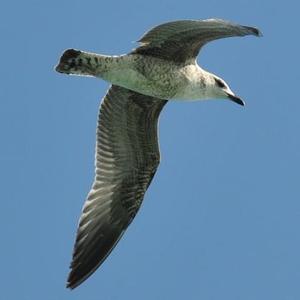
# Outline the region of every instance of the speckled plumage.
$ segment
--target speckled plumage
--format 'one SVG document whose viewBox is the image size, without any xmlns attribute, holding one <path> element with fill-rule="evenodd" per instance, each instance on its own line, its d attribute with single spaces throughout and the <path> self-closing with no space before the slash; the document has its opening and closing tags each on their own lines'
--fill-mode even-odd
<svg viewBox="0 0 300 300">
<path fill-rule="evenodd" d="M 153 28 L 140 39 L 140 46 L 127 55 L 115 56 L 107 56 L 71 49 L 64 52 L 56 69 L 59 73 L 99 77 L 113 84 L 102 101 L 98 120 L 96 150 L 96 164 L 95 181 L 84 205 L 78 228 L 71 266 L 71 270 L 66 287 L 75 288 L 90 276 L 100 265 L 111 252 L 140 208 L 143 198 L 159 164 L 160 157 L 157 134 L 157 126 L 159 115 L 167 100 L 178 99 L 199 99 L 226 98 L 244 106 L 243 101 L 233 93 L 222 79 L 200 68 L 196 62 L 196 56 L 203 45 L 212 40 L 231 36 L 260 35 L 259 29 L 235 24 L 221 20 L 210 19 L 201 21 L 193 20 L 185 20 L 166 23 Z"/>
</svg>

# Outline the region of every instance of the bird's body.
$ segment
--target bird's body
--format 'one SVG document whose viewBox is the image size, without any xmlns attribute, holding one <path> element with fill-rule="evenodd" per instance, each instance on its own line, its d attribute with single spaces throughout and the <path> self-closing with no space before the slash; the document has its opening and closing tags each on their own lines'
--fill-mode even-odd
<svg viewBox="0 0 300 300">
<path fill-rule="evenodd" d="M 71 74 L 84 75 L 91 75 L 98 77 L 116 85 L 150 96 L 162 99 L 175 100 L 196 100 L 209 99 L 215 83 L 211 74 L 200 68 L 196 60 L 188 64 L 181 63 L 177 64 L 158 58 L 136 54 L 132 54 L 116 56 L 106 56 L 88 52 L 69 50 L 73 54 L 74 66 L 68 70 Z M 64 54 L 68 57 L 71 53 Z"/>
<path fill-rule="evenodd" d="M 78 229 L 67 287 L 75 288 L 92 274 L 107 257 L 119 240 L 139 209 L 146 191 L 154 175 L 160 160 L 157 133 L 157 125 L 159 114 L 168 100 L 187 100 L 221 98 L 226 98 L 244 106 L 243 101 L 233 93 L 224 80 L 198 66 L 196 58 L 201 47 L 210 41 L 224 37 L 254 35 L 259 36 L 260 32 L 256 28 L 234 24 L 221 20 L 210 19 L 201 21 L 187 20 L 166 23 L 153 28 L 140 39 L 141 45 L 128 54 L 119 56 L 109 56 L 70 49 L 64 52 L 56 69 L 59 73 L 99 77 L 113 84 L 102 102 L 98 119 L 96 149 L 96 163 L 95 181 L 84 205 Z"/>
</svg>

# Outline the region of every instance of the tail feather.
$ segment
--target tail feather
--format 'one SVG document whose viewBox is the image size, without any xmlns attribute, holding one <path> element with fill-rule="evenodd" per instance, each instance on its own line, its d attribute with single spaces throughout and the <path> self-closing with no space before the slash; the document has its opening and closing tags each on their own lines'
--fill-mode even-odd
<svg viewBox="0 0 300 300">
<path fill-rule="evenodd" d="M 63 54 L 60 59 L 59 64 L 55 68 L 56 71 L 60 73 L 80 75 L 91 76 L 96 76 L 100 65 L 100 59 L 101 55 L 90 53 L 72 49 L 67 49 Z"/>
</svg>

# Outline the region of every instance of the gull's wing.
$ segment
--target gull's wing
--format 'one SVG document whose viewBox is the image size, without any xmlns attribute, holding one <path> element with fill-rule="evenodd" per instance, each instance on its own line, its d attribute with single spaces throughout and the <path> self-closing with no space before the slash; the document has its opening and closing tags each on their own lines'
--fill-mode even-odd
<svg viewBox="0 0 300 300">
<path fill-rule="evenodd" d="M 97 130 L 96 155 L 96 168 L 95 181 L 84 205 L 78 228 L 71 266 L 71 271 L 68 278 L 67 288 L 75 288 L 94 272 L 110 253 L 138 211 L 146 191 L 153 177 L 158 166 L 160 157 L 157 133 L 157 126 L 159 114 L 167 101 L 139 94 L 121 87 L 112 86 L 102 102 L 99 115 Z"/>
<path fill-rule="evenodd" d="M 207 20 L 182 20 L 165 23 L 155 27 L 146 33 L 139 41 L 142 45 L 136 49 L 134 49 L 132 53 L 147 55 L 164 59 L 179 63 L 189 62 L 195 59 L 203 45 L 210 41 L 222 38 L 237 36 L 253 35 L 257 36 L 261 35 L 260 31 L 256 28 L 236 24 L 226 21 L 218 19 L 209 19 Z"/>
</svg>

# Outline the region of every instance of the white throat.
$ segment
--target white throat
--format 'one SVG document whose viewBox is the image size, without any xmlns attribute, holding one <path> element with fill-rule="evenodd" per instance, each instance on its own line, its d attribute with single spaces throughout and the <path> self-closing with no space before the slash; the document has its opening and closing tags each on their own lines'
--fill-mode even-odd
<svg viewBox="0 0 300 300">
<path fill-rule="evenodd" d="M 184 89 L 180 91 L 175 95 L 174 99 L 197 100 L 204 100 L 217 97 L 217 93 L 215 96 L 215 83 L 214 78 L 212 74 L 204 70 L 197 64 L 192 64 L 194 65 L 189 65 L 184 67 L 181 71 L 186 79 L 187 83 Z"/>
</svg>

